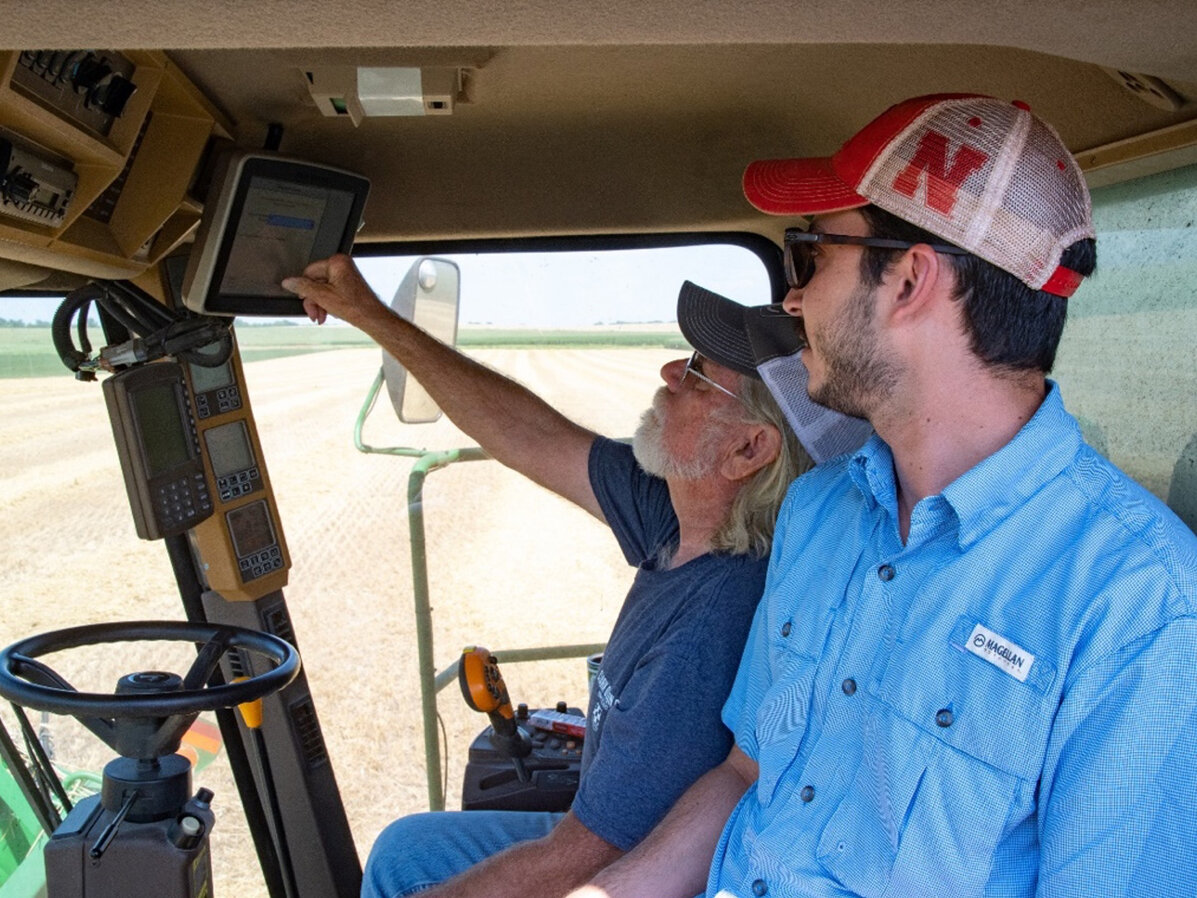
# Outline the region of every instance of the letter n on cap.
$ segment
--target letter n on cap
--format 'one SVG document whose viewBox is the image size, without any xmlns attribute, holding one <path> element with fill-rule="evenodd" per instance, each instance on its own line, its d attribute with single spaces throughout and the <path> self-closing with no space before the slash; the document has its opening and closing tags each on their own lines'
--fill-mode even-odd
<svg viewBox="0 0 1197 898">
<path fill-rule="evenodd" d="M 981 168 L 989 158 L 988 154 L 966 144 L 961 144 L 948 166 L 948 139 L 946 135 L 929 129 L 922 137 L 913 158 L 894 180 L 893 188 L 907 197 L 914 198 L 922 173 L 927 174 L 926 206 L 950 218 L 956 202 L 959 189 L 969 176 Z"/>
</svg>

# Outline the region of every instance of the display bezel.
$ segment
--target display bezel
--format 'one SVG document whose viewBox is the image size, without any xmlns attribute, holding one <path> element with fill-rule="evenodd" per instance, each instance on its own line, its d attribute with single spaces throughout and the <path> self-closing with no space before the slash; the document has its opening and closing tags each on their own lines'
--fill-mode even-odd
<svg viewBox="0 0 1197 898">
<path fill-rule="evenodd" d="M 336 222 L 337 242 L 331 252 L 319 252 L 320 256 L 349 252 L 360 224 L 369 188 L 368 180 L 356 174 L 314 163 L 266 155 L 236 154 L 229 160 L 222 179 L 212 186 L 217 195 L 209 199 L 184 280 L 183 295 L 186 307 L 201 313 L 231 316 L 289 317 L 303 315 L 302 301 L 297 297 L 236 292 L 222 292 L 221 288 L 233 254 L 242 214 L 256 181 L 274 181 L 309 189 L 340 192 L 349 196 L 348 211 L 343 220 Z"/>
</svg>

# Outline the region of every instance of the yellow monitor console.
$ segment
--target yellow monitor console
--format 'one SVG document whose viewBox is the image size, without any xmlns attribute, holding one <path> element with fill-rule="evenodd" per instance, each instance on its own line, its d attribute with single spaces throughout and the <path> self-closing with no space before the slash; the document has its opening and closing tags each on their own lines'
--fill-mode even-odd
<svg viewBox="0 0 1197 898">
<path fill-rule="evenodd" d="M 213 487 L 212 502 L 215 507 L 213 515 L 191 530 L 192 542 L 208 587 L 230 601 L 255 600 L 286 585 L 290 560 L 246 390 L 240 356 L 235 344 L 227 361 L 215 368 L 184 363 L 199 440 Z"/>
</svg>

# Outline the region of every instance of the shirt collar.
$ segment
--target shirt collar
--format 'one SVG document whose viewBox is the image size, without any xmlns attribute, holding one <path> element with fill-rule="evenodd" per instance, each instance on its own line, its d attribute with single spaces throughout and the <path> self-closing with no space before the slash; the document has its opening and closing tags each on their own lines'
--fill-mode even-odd
<svg viewBox="0 0 1197 898">
<path fill-rule="evenodd" d="M 1009 443 L 949 484 L 939 497 L 927 497 L 916 509 L 916 516 L 925 508 L 938 514 L 954 513 L 958 523 L 957 542 L 964 550 L 1024 503 L 1045 481 L 1058 474 L 1074 459 L 1083 441 L 1076 420 L 1065 410 L 1058 386 L 1049 379 L 1046 397 L 1036 412 Z M 872 510 L 880 506 L 897 522 L 897 497 L 892 450 L 880 437 L 874 435 L 851 459 L 848 473 Z"/>
</svg>

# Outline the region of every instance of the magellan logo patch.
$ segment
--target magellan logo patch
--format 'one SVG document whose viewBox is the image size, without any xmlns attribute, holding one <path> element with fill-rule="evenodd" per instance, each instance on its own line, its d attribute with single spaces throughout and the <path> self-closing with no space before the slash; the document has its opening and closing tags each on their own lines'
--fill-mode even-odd
<svg viewBox="0 0 1197 898">
<path fill-rule="evenodd" d="M 966 642 L 967 650 L 992 664 L 1021 682 L 1025 682 L 1035 661 L 1035 656 L 1016 644 L 977 622 Z"/>
</svg>

